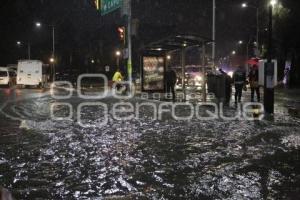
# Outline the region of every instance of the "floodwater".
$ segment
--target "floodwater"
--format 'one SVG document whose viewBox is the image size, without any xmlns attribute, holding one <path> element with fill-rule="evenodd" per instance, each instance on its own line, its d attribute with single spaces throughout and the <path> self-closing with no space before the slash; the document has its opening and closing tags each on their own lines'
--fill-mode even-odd
<svg viewBox="0 0 300 200">
<path fill-rule="evenodd" d="M 99 107 L 83 107 L 82 112 L 83 123 L 88 127 L 83 127 L 78 124 L 76 112 L 78 104 L 85 101 L 76 97 L 66 100 L 59 101 L 71 103 L 74 112 L 70 120 L 53 120 L 50 116 L 50 104 L 57 102 L 46 93 L 36 92 L 40 95 L 24 92 L 20 94 L 5 94 L 1 91 L 2 112 L 0 116 L 0 184 L 11 191 L 16 199 L 237 199 L 300 199 L 300 119 L 291 117 L 278 108 L 274 119 L 267 119 L 260 121 L 250 121 L 240 120 L 226 121 L 221 119 L 206 121 L 195 119 L 187 121 L 178 121 L 165 114 L 162 120 L 153 120 L 152 115 L 152 110 L 148 108 L 141 109 L 140 118 L 123 121 L 118 121 L 112 117 L 112 104 L 120 101 L 109 97 L 99 102 L 108 104 L 109 121 L 107 125 L 97 126 L 104 118 L 103 109 Z M 57 110 L 56 115 L 65 116 L 70 113 L 64 108 Z M 146 101 L 135 97 L 127 102 L 141 103 Z M 234 113 L 235 108 L 226 108 L 226 114 Z M 186 113 L 185 108 L 179 108 L 179 113 Z"/>
</svg>

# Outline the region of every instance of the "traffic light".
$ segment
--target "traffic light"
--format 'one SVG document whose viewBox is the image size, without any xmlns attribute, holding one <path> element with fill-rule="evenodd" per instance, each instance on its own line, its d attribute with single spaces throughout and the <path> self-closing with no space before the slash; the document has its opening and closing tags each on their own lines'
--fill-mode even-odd
<svg viewBox="0 0 300 200">
<path fill-rule="evenodd" d="M 118 27 L 119 39 L 123 42 L 124 42 L 125 45 L 126 38 L 125 40 L 126 36 L 126 31 L 125 27 Z"/>
</svg>

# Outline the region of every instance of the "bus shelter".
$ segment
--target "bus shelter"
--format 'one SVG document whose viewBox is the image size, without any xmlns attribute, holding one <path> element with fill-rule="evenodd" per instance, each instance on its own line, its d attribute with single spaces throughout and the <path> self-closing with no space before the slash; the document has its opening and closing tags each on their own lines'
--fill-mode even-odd
<svg viewBox="0 0 300 200">
<path fill-rule="evenodd" d="M 186 100 L 186 73 L 185 69 L 186 63 L 185 58 L 187 49 L 196 47 L 201 49 L 201 53 L 199 55 L 202 63 L 203 83 L 202 89 L 203 97 L 202 101 L 206 102 L 206 66 L 205 68 L 206 60 L 205 56 L 206 52 L 206 45 L 212 42 L 210 39 L 200 36 L 188 34 L 176 34 L 152 43 L 144 47 L 141 54 L 141 87 L 142 91 L 147 92 L 165 92 L 165 79 L 164 75 L 166 70 L 167 60 L 167 55 L 175 51 L 180 51 L 180 58 L 182 89 L 184 96 L 184 100 Z"/>
</svg>

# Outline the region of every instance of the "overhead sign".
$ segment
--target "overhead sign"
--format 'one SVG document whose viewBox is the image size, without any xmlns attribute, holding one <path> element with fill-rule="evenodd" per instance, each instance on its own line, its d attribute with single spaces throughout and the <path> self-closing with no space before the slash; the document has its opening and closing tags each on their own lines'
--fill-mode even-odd
<svg viewBox="0 0 300 200">
<path fill-rule="evenodd" d="M 122 5 L 122 0 L 101 0 L 101 15 L 105 15 L 121 7 Z"/>
</svg>

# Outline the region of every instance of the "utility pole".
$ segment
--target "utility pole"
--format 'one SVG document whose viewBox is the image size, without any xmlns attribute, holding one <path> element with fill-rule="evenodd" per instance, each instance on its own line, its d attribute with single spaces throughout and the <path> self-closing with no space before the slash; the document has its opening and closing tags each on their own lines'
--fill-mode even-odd
<svg viewBox="0 0 300 200">
<path fill-rule="evenodd" d="M 260 32 L 259 23 L 259 8 L 257 5 L 256 10 L 256 27 L 257 25 L 256 30 L 257 28 L 256 32 L 256 36 L 257 50 L 259 51 L 260 50 L 259 45 L 259 30 Z M 259 56 L 258 54 L 257 57 Z"/>
<path fill-rule="evenodd" d="M 267 114 L 273 114 L 274 112 L 274 64 L 272 61 L 272 48 L 273 48 L 272 44 L 273 32 L 272 34 L 273 28 L 272 29 L 273 23 L 273 8 L 275 5 L 275 3 L 269 5 L 269 20 L 268 31 L 269 29 L 268 36 L 268 46 L 267 63 L 265 64 L 264 73 L 264 107 Z"/>
<path fill-rule="evenodd" d="M 128 8 L 127 29 L 127 33 L 128 51 L 128 59 L 127 64 L 128 80 L 130 83 L 131 85 L 132 83 L 132 40 L 131 36 L 132 28 L 131 24 L 132 20 L 132 13 L 131 4 L 131 0 L 127 0 L 128 6 L 127 4 Z"/>
<path fill-rule="evenodd" d="M 31 45 L 29 41 L 28 43 L 28 60 L 32 59 L 31 58 Z"/>
<path fill-rule="evenodd" d="M 55 80 L 56 71 L 55 68 L 55 64 L 56 60 L 55 55 L 55 27 L 56 26 L 52 25 L 52 40 L 53 38 L 52 45 L 52 58 L 54 59 L 53 66 L 53 83 Z"/>
<path fill-rule="evenodd" d="M 212 41 L 213 39 L 212 48 L 212 56 L 213 68 L 215 65 L 215 50 L 216 42 L 215 44 L 216 34 L 216 0 L 213 0 L 213 16 L 212 31 Z"/>
</svg>

